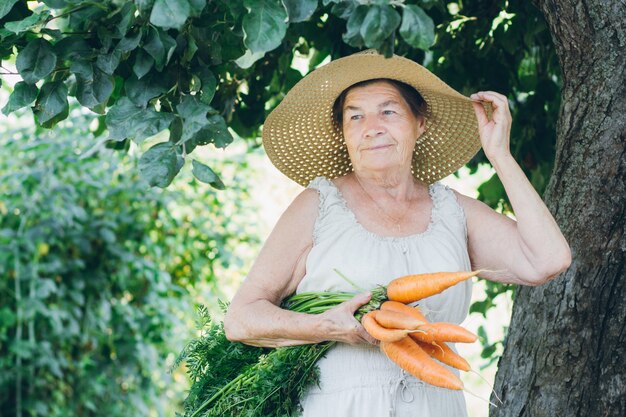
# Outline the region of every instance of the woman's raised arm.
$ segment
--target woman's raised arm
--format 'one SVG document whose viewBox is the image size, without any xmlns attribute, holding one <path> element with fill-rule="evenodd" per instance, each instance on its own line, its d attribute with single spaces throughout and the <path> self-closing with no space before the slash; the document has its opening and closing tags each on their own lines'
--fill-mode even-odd
<svg viewBox="0 0 626 417">
<path fill-rule="evenodd" d="M 466 215 L 468 230 L 468 246 L 473 268 L 497 270 L 499 271 L 480 275 L 496 281 L 529 285 L 538 285 L 546 282 L 566 269 L 571 264 L 571 252 L 568 244 L 555 220 L 509 151 L 509 141 L 511 117 L 506 96 L 493 92 L 480 92 L 471 97 L 491 102 L 494 110 L 492 120 L 488 119 L 481 105 L 473 103 L 477 115 L 482 147 L 504 187 L 516 217 L 516 222 L 494 211 L 484 204 L 473 199 L 459 195 Z"/>
</svg>

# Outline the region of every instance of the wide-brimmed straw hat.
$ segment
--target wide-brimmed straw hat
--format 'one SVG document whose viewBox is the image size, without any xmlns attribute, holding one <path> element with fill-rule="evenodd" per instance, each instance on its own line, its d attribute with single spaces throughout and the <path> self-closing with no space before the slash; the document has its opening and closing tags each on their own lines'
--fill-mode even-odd
<svg viewBox="0 0 626 417">
<path fill-rule="evenodd" d="M 477 121 L 470 99 L 459 93 L 421 65 L 400 56 L 386 58 L 375 51 L 365 51 L 338 59 L 316 69 L 299 81 L 266 119 L 262 132 L 263 144 L 270 160 L 284 175 L 306 187 L 311 180 L 319 176 L 324 176 L 330 179 L 349 173 L 352 167 L 343 135 L 333 121 L 332 107 L 337 97 L 347 88 L 359 82 L 372 79 L 385 78 L 397 80 L 412 86 L 422 95 L 428 106 L 426 129 L 417 141 L 413 156 L 412 171 L 415 178 L 430 184 L 456 171 L 470 160 L 481 149 Z M 491 106 L 483 104 L 490 118 Z"/>
</svg>

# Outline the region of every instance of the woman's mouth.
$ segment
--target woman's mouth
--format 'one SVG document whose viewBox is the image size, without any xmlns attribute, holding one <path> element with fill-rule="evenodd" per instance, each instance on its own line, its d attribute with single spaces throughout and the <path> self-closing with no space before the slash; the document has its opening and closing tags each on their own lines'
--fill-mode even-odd
<svg viewBox="0 0 626 417">
<path fill-rule="evenodd" d="M 364 149 L 364 151 L 372 151 L 383 150 L 389 148 L 393 146 L 392 144 L 379 144 L 381 145 L 377 145 L 369 147 Z"/>
</svg>

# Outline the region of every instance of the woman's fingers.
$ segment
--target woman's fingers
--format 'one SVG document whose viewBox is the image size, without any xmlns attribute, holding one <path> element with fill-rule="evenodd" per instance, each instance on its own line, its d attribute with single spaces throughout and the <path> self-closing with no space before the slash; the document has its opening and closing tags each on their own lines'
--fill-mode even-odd
<svg viewBox="0 0 626 417">
<path fill-rule="evenodd" d="M 366 292 L 357 295 L 348 301 L 344 302 L 345 307 L 349 313 L 354 323 L 353 331 L 354 337 L 353 343 L 357 344 L 362 343 L 376 344 L 379 342 L 369 335 L 362 325 L 353 317 L 355 312 L 362 306 L 368 303 L 371 299 L 371 292 Z"/>
<path fill-rule="evenodd" d="M 489 122 L 489 120 L 485 110 L 483 106 L 480 102 L 477 102 L 473 101 L 472 103 L 479 125 L 480 126 L 484 125 Z"/>
<path fill-rule="evenodd" d="M 353 314 L 363 305 L 367 303 L 371 300 L 371 296 L 372 296 L 371 292 L 366 292 L 364 293 L 358 294 L 351 299 L 343 303 L 345 307 L 349 312 Z"/>
<path fill-rule="evenodd" d="M 505 95 L 491 91 L 480 91 L 470 95 L 472 103 L 477 118 L 481 143 L 483 149 L 487 157 L 492 163 L 499 158 L 510 155 L 509 143 L 510 129 L 512 123 L 512 119 L 507 98 Z M 486 102 L 490 103 L 493 110 L 490 121 L 483 107 L 482 102 Z"/>
<path fill-rule="evenodd" d="M 510 113 L 508 99 L 507 97 L 499 93 L 491 91 L 481 91 L 470 95 L 470 99 L 481 101 L 487 101 L 491 103 L 494 111 L 494 117 L 500 115 L 504 117 L 511 118 Z M 483 125 L 485 120 L 481 120 L 479 116 L 479 120 Z M 472 103 L 476 107 L 479 103 Z"/>
<path fill-rule="evenodd" d="M 351 344 L 376 343 L 365 330 L 359 321 L 354 317 L 354 313 L 363 305 L 369 302 L 371 298 L 371 292 L 366 292 L 356 295 L 351 299 L 342 303 L 323 313 L 328 324 L 328 327 L 325 336 L 330 340 L 338 341 Z"/>
<path fill-rule="evenodd" d="M 471 95 L 470 98 L 477 100 L 483 100 L 493 102 L 501 107 L 505 107 L 504 106 L 508 107 L 508 101 L 507 97 L 499 93 L 491 91 L 480 91 Z"/>
</svg>

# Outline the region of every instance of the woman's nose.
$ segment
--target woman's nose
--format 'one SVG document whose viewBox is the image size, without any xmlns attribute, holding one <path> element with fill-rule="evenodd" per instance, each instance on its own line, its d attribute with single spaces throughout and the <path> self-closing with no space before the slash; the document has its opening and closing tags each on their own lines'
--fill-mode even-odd
<svg viewBox="0 0 626 417">
<path fill-rule="evenodd" d="M 365 123 L 364 136 L 370 138 L 376 137 L 382 135 L 385 131 L 384 125 L 381 122 L 378 117 L 373 116 L 366 118 Z"/>
</svg>

